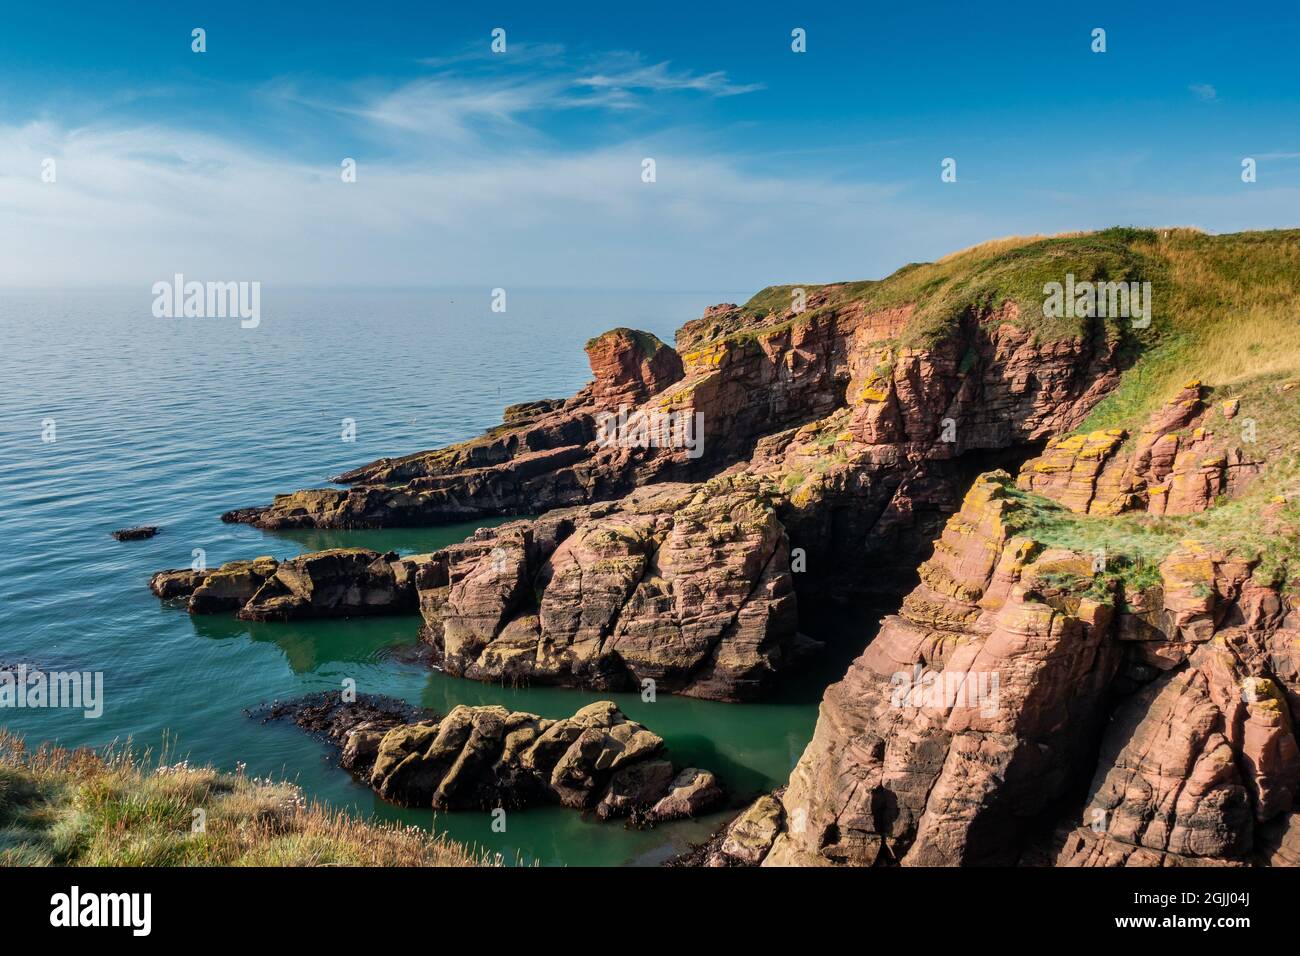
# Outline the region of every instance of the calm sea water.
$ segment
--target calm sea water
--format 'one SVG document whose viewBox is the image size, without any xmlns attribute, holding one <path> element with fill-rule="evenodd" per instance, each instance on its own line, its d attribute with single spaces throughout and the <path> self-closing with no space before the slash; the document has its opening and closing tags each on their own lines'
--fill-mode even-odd
<svg viewBox="0 0 1300 956">
<path fill-rule="evenodd" d="M 362 692 L 392 695 L 445 712 L 458 703 L 494 703 L 558 718 L 597 698 L 613 696 L 624 710 L 665 737 L 675 762 L 710 767 L 742 796 L 782 783 L 812 733 L 821 687 L 843 671 L 843 652 L 795 679 L 770 703 L 731 705 L 663 696 L 657 701 L 560 689 L 510 689 L 447 677 L 403 658 L 402 649 L 417 642 L 418 616 L 256 625 L 225 616 L 195 617 L 158 603 L 145 587 L 153 570 L 189 566 L 193 549 L 204 548 L 209 565 L 264 554 L 285 557 L 326 546 L 356 545 L 411 554 L 465 538 L 476 525 L 388 531 L 267 533 L 218 521 L 224 509 L 267 502 L 275 492 L 325 485 L 329 476 L 380 456 L 406 453 L 465 439 L 497 423 L 507 403 L 571 394 L 590 377 L 581 345 L 592 335 L 621 324 L 651 330 L 665 339 L 720 295 L 511 293 L 507 313 L 491 313 L 485 292 L 263 292 L 261 327 L 245 331 L 235 319 L 154 319 L 147 291 L 0 294 L 0 662 L 25 661 L 45 669 L 103 671 L 105 708 L 99 720 L 68 710 L 0 710 L 0 723 L 37 740 L 98 747 L 121 741 L 156 750 L 169 738 L 171 753 L 227 770 L 244 761 L 250 773 L 295 779 L 314 798 L 370 816 L 424 825 L 525 861 L 571 865 L 655 863 L 708 835 L 717 817 L 635 832 L 554 807 L 511 813 L 505 834 L 492 833 L 488 815 L 404 810 L 387 805 L 330 763 L 326 747 L 287 725 L 259 725 L 244 709 L 313 691 L 336 690 L 350 677 Z M 109 532 L 137 524 L 159 524 L 163 533 L 148 541 L 117 543 Z M 355 443 L 340 440 L 345 417 L 356 421 Z M 54 442 L 42 441 L 44 420 L 54 420 Z"/>
</svg>

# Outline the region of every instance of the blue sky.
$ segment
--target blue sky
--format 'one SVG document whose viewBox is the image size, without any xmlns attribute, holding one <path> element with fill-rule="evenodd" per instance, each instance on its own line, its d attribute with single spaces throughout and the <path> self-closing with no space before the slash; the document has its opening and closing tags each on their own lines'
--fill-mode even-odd
<svg viewBox="0 0 1300 956">
<path fill-rule="evenodd" d="M 0 285 L 147 283 L 171 274 L 298 284 L 707 290 L 876 276 L 992 237 L 1130 224 L 1195 225 L 1216 232 L 1300 223 L 1300 80 L 1294 69 L 1300 14 L 1292 4 L 970 4 L 611 4 L 181 3 L 6 4 L 0 29 Z M 1258 182 L 1241 183 L 1242 158 L 1258 160 Z M 957 182 L 939 181 L 944 157 L 957 159 Z M 340 181 L 342 158 L 357 160 L 357 182 Z M 790 51 L 794 27 L 807 30 L 807 53 Z M 195 26 L 207 31 L 207 53 L 190 51 Z M 506 53 L 488 50 L 495 27 L 506 29 Z M 1106 29 L 1106 53 L 1090 51 L 1094 27 Z M 641 182 L 643 158 L 655 158 L 657 182 Z M 55 160 L 55 183 L 40 178 L 45 159 Z"/>
</svg>

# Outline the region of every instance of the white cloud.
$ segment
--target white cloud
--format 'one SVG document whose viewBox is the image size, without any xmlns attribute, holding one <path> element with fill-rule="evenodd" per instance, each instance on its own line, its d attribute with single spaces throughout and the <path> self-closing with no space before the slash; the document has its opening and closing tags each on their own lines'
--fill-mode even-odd
<svg viewBox="0 0 1300 956">
<path fill-rule="evenodd" d="M 1199 83 L 1201 84 L 1193 84 L 1188 87 L 1189 91 L 1196 95 L 1202 102 L 1214 102 L 1218 101 L 1218 96 L 1216 88 L 1209 84 Z"/>
<path fill-rule="evenodd" d="M 731 82 L 725 72 L 719 71 L 703 74 L 671 70 L 669 61 L 650 65 L 641 65 L 638 58 L 632 58 L 632 62 L 623 68 L 604 73 L 597 73 L 582 77 L 577 81 L 580 85 L 610 91 L 629 92 L 641 90 L 658 92 L 669 91 L 690 91 L 715 96 L 733 96 L 764 89 L 763 84 L 739 84 Z"/>
<path fill-rule="evenodd" d="M 299 283 L 709 288 L 772 281 L 797 268 L 822 273 L 837 263 L 851 276 L 864 272 L 849 238 L 875 232 L 881 218 L 902 219 L 888 210 L 893 187 L 749 175 L 723 157 L 688 151 L 664 141 L 627 143 L 571 154 L 518 150 L 466 162 L 360 161 L 357 183 L 343 183 L 338 165 L 283 161 L 276 155 L 210 135 L 163 127 L 63 129 L 49 122 L 0 129 L 0 201 L 0 284 L 151 282 L 179 271 L 200 278 Z M 641 182 L 641 159 L 649 154 L 658 160 L 658 182 Z M 57 162 L 57 183 L 41 182 L 41 160 L 49 156 Z"/>
</svg>

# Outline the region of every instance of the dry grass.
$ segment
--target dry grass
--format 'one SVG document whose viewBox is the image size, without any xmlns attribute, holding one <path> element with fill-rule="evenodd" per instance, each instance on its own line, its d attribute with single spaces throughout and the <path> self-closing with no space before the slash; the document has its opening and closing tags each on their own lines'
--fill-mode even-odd
<svg viewBox="0 0 1300 956">
<path fill-rule="evenodd" d="M 178 763 L 153 762 L 121 748 L 103 753 L 47 747 L 28 750 L 21 738 L 0 729 L 0 865 L 149 866 L 498 866 L 501 861 L 415 827 L 376 826 L 307 801 L 296 785 Z M 203 813 L 203 828 L 195 833 L 196 810 Z"/>
<path fill-rule="evenodd" d="M 1300 303 L 1300 231 L 1293 230 L 1210 236 L 1190 230 L 1161 230 L 1156 242 L 1139 244 L 1142 253 L 1162 263 L 1151 330 L 1141 340 L 1135 363 L 1118 388 L 1100 404 L 1082 427 L 1086 429 L 1121 427 L 1134 431 L 1188 379 L 1198 379 L 1222 397 L 1260 390 L 1300 376 L 1300 336 L 1297 332 L 1297 307 Z M 1293 418 L 1275 423 L 1292 431 L 1300 424 Z"/>
<path fill-rule="evenodd" d="M 1048 239 L 1062 239 L 1088 235 L 1086 232 L 1073 232 L 1054 235 L 1037 234 L 1026 236 L 1011 236 L 994 239 L 945 255 L 936 261 L 934 265 L 949 265 L 962 262 L 990 258 L 1012 250 Z"/>
</svg>

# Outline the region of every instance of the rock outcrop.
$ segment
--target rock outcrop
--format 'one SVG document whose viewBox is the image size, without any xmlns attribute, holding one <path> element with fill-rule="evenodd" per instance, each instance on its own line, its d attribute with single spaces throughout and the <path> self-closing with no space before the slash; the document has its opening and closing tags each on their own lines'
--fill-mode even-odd
<svg viewBox="0 0 1300 956">
<path fill-rule="evenodd" d="M 717 810 L 726 797 L 713 774 L 693 767 L 678 772 L 664 754 L 663 740 L 636 722 L 628 720 L 613 702 L 600 701 L 582 708 L 569 718 L 553 720 L 496 706 L 458 706 L 442 717 L 381 698 L 363 698 L 349 704 L 332 697 L 317 696 L 300 702 L 275 706 L 257 715 L 267 719 L 287 717 L 340 748 L 340 764 L 371 786 L 382 798 L 402 805 L 447 810 L 517 809 L 540 804 L 555 804 L 593 812 L 601 819 L 635 816 L 639 822 L 658 823 Z"/>
<path fill-rule="evenodd" d="M 619 327 L 588 342 L 586 349 L 595 380 L 592 386 L 593 399 L 601 406 L 616 408 L 621 405 L 639 405 L 682 378 L 684 373 L 681 357 L 675 351 L 650 333 Z"/>
<path fill-rule="evenodd" d="M 360 549 L 331 549 L 277 562 L 270 558 L 227 564 L 209 572 L 165 571 L 154 576 L 150 588 L 162 599 L 187 599 L 191 614 L 234 610 L 247 621 L 421 613 L 423 640 L 434 650 L 434 662 L 450 673 L 485 681 L 568 685 L 603 690 L 644 689 L 724 700 L 754 699 L 818 644 L 800 635 L 786 533 L 775 511 L 775 490 L 756 477 L 722 476 L 700 486 L 666 483 L 638 490 L 617 501 L 552 511 L 543 517 L 482 529 L 465 542 L 432 553 L 402 557 Z"/>
<path fill-rule="evenodd" d="M 382 555 L 363 548 L 339 548 L 307 554 L 280 562 L 268 556 L 248 561 L 230 562 L 210 571 L 178 570 L 158 572 L 150 581 L 150 589 L 162 600 L 184 599 L 191 614 L 203 614 L 235 611 L 240 618 L 259 621 L 414 613 L 418 605 L 415 586 L 415 572 L 430 556 L 422 555 L 400 558 L 394 551 Z"/>
<path fill-rule="evenodd" d="M 977 481 L 921 571 L 921 582 L 839 683 L 827 690 L 815 736 L 793 774 L 783 800 L 788 825 L 766 859 L 771 864 L 832 862 L 858 864 L 1014 863 L 1016 821 L 1032 817 L 1065 792 L 1103 715 L 1104 692 L 1118 664 L 1118 651 L 1106 640 L 1112 611 L 1109 602 L 1071 599 L 1049 583 L 1074 560 L 1072 555 L 1040 550 L 1011 532 L 1007 518 L 1016 505 L 1004 492 L 1011 476 L 998 472 Z"/>
<path fill-rule="evenodd" d="M 1223 506 L 1251 494 L 1275 457 L 1294 456 L 1295 382 L 1267 385 L 1238 374 L 1230 396 L 1190 380 L 1142 422 L 1124 409 L 1148 401 L 1150 379 L 1122 374 L 1147 349 L 1188 343 L 1113 317 L 1048 315 L 1036 269 L 1116 283 L 1186 266 L 1160 250 L 1199 250 L 1208 237 L 1123 232 L 966 252 L 945 263 L 908 266 L 886 281 L 767 289 L 744 306 L 723 302 L 677 332 L 674 348 L 643 332 L 618 328 L 586 344 L 593 380 L 574 396 L 511 405 L 498 428 L 458 445 L 369 463 L 339 476 L 337 487 L 299 491 L 223 517 L 267 529 L 393 527 L 529 514 L 426 556 L 333 552 L 158 574 L 151 585 L 161 598 L 186 600 L 194 614 L 230 609 L 252 620 L 416 611 L 433 661 L 451 674 L 483 681 L 658 690 L 736 702 L 763 696 L 814 645 L 799 633 L 799 609 L 831 598 L 886 597 L 903 602 L 842 680 L 826 690 L 815 735 L 784 789 L 756 801 L 720 835 L 707 860 L 718 865 L 1240 864 L 1300 859 L 1292 812 L 1300 777 L 1294 722 L 1300 711 L 1299 625 L 1284 566 L 1218 544 Z M 469 707 L 447 716 L 350 734 L 344 753 L 395 799 L 471 804 L 500 797 L 477 768 L 491 763 L 519 776 L 519 790 L 607 814 L 670 814 L 711 802 L 717 783 L 695 767 L 680 773 L 654 753 L 586 788 L 585 749 L 530 771 L 508 741 L 542 739 L 530 716 Z M 1259 505 L 1255 541 L 1297 534 L 1294 473 Z M 1269 438 L 1256 442 L 1255 414 L 1273 415 Z M 1092 411 L 1107 427 L 1079 430 Z"/>
<path fill-rule="evenodd" d="M 554 512 L 542 519 L 481 530 L 469 541 L 441 552 L 446 557 L 422 570 L 417 577 L 425 641 L 435 649 L 438 661 L 449 673 L 481 680 L 568 684 L 608 690 L 644 687 L 651 680 L 657 690 L 733 701 L 756 697 L 813 645 L 799 635 L 787 540 L 767 490 L 752 477 L 717 478 L 701 487 L 671 484 L 648 487 L 616 502 Z"/>
<path fill-rule="evenodd" d="M 214 569 L 197 570 L 187 569 L 157 572 L 151 579 L 149 586 L 155 595 L 164 600 L 184 600 L 191 615 L 237 611 L 242 608 L 275 572 L 279 563 L 272 557 L 263 556 L 254 559 L 229 562 Z"/>
</svg>

